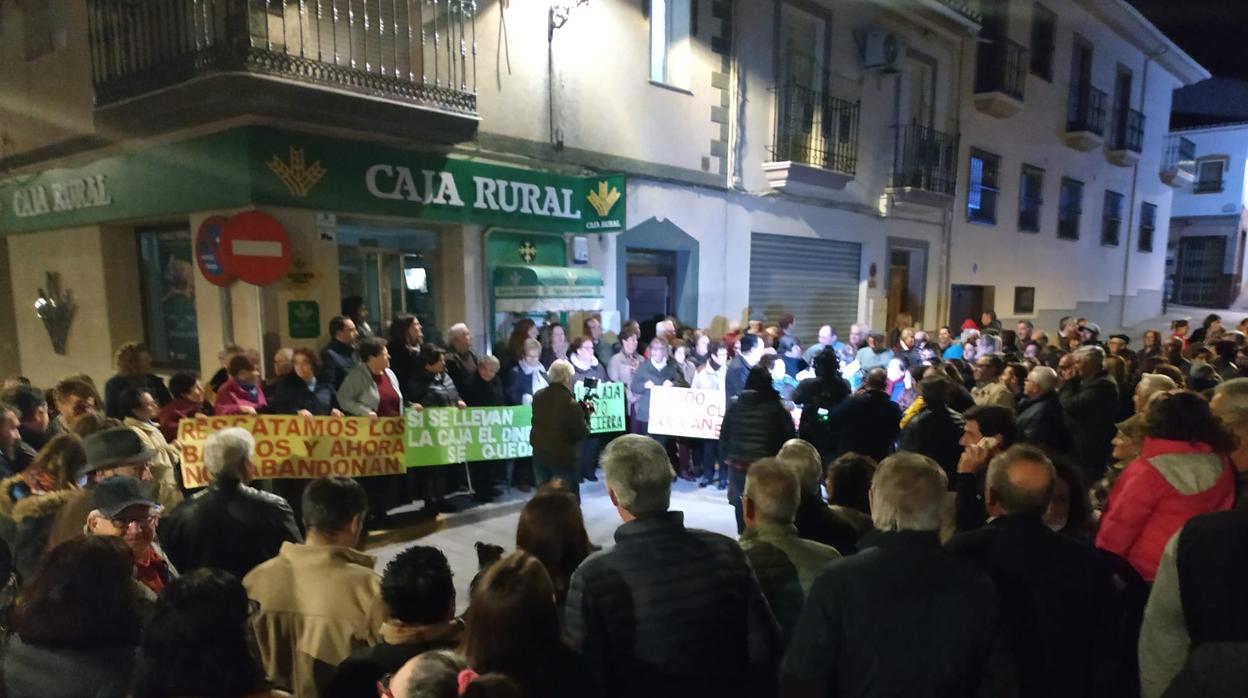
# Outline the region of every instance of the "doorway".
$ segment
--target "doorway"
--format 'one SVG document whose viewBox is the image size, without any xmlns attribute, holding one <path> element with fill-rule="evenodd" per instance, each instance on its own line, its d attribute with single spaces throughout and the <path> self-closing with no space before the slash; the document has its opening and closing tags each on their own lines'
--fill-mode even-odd
<svg viewBox="0 0 1248 698">
<path fill-rule="evenodd" d="M 626 279 L 627 317 L 637 319 L 643 323 L 652 322 L 657 316 L 675 315 L 676 257 L 675 251 L 635 249 L 629 248 L 627 252 Z"/>
<path fill-rule="evenodd" d="M 373 333 L 383 337 L 390 320 L 399 315 L 414 314 L 426 329 L 426 335 L 430 336 L 437 324 L 435 300 L 437 241 L 436 233 L 424 230 L 371 229 L 339 226 L 338 231 L 339 253 L 339 284 L 341 298 L 360 297 L 368 310 Z"/>
<path fill-rule="evenodd" d="M 993 309 L 993 303 L 994 287 L 971 285 L 953 285 L 951 289 L 949 326 L 956 334 L 964 321 L 969 318 L 978 324 L 981 315 L 984 311 Z"/>
<path fill-rule="evenodd" d="M 887 290 L 887 321 L 892 328 L 901 314 L 908 314 L 916 324 L 922 325 L 924 321 L 927 259 L 928 247 L 927 243 L 919 241 L 898 241 L 890 239 L 888 251 L 889 257 L 888 273 L 886 278 Z"/>
</svg>

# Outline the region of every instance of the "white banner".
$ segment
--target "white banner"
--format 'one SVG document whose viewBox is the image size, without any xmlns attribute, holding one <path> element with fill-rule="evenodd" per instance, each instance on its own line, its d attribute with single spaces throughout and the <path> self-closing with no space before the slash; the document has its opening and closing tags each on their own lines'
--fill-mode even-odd
<svg viewBox="0 0 1248 698">
<path fill-rule="evenodd" d="M 649 432 L 655 434 L 689 437 L 703 439 L 718 439 L 725 408 L 725 393 L 721 391 L 698 390 L 683 388 L 657 386 L 651 389 Z"/>
</svg>

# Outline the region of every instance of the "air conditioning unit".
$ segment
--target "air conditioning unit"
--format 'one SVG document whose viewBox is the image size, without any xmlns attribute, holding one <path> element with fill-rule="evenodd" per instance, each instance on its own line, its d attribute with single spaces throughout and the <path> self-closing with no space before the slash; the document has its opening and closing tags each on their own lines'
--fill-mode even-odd
<svg viewBox="0 0 1248 698">
<path fill-rule="evenodd" d="M 901 70 L 901 64 L 904 53 L 904 44 L 899 36 L 891 32 L 871 31 L 866 34 L 863 46 L 863 67 L 867 69 L 881 69 L 887 72 L 895 72 Z"/>
</svg>

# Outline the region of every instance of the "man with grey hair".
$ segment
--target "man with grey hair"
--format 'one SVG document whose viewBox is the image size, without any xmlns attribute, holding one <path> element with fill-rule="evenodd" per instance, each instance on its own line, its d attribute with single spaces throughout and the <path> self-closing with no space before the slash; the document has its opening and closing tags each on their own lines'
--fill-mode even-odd
<svg viewBox="0 0 1248 698">
<path fill-rule="evenodd" d="M 991 520 L 981 529 L 958 534 L 947 544 L 950 551 L 988 574 L 997 586 L 1002 643 L 1008 648 L 1001 669 L 1009 684 L 1025 686 L 1027 696 L 1097 696 L 1113 694 L 1115 665 L 1109 654 L 1115 646 L 1111 609 L 1115 608 L 1112 569 L 1094 549 L 1048 528 L 1043 519 L 1058 479 L 1054 466 L 1039 448 L 1018 444 L 995 457 L 988 466 L 984 500 Z"/>
<path fill-rule="evenodd" d="M 1177 385 L 1170 376 L 1154 373 L 1145 373 L 1141 377 L 1133 395 L 1133 404 L 1135 413 L 1143 415 L 1147 412 L 1149 402 L 1155 394 L 1168 392 L 1177 389 Z"/>
<path fill-rule="evenodd" d="M 445 371 L 455 385 L 458 391 L 462 394 L 471 378 L 476 374 L 479 359 L 472 350 L 472 335 L 468 326 L 464 323 L 458 323 L 451 326 L 448 331 L 447 338 L 449 350 L 446 356 L 446 366 Z"/>
<path fill-rule="evenodd" d="M 1097 346 L 1083 346 L 1073 353 L 1074 362 L 1070 379 L 1060 388 L 1059 401 L 1064 411 L 1065 424 L 1071 436 L 1073 461 L 1082 472 L 1084 482 L 1096 482 L 1101 476 L 1112 455 L 1112 440 L 1116 433 L 1116 419 L 1119 407 L 1119 387 L 1103 368 L 1104 350 Z"/>
<path fill-rule="evenodd" d="M 279 496 L 253 488 L 249 484 L 257 475 L 254 461 L 255 440 L 247 430 L 233 426 L 211 434 L 204 445 L 203 455 L 209 486 L 184 502 L 161 520 L 159 532 L 162 545 L 173 564 L 185 574 L 202 567 L 223 569 L 242 579 L 251 569 L 277 555 L 283 543 L 303 541 L 290 504 Z"/>
<path fill-rule="evenodd" d="M 951 696 L 1000 695 L 992 690 L 981 690 L 982 676 L 995 642 L 997 594 L 988 576 L 943 551 L 938 534 L 947 506 L 947 477 L 931 458 L 913 453 L 899 453 L 882 460 L 874 476 L 870 496 L 873 522 L 878 530 L 863 538 L 860 553 L 828 564 L 810 590 L 782 668 L 782 696 Z"/>
<path fill-rule="evenodd" d="M 834 548 L 842 554 L 849 555 L 856 552 L 858 534 L 852 523 L 833 511 L 822 498 L 819 487 L 824 477 L 821 455 L 814 445 L 800 438 L 785 441 L 775 458 L 794 472 L 800 487 L 800 498 L 794 521 L 798 537 Z"/>
<path fill-rule="evenodd" d="M 1237 444 L 1237 448 L 1228 455 L 1236 473 L 1236 486 L 1237 496 L 1234 508 L 1240 510 L 1248 510 L 1248 378 L 1235 378 L 1221 383 L 1215 388 L 1210 404 L 1210 409 L 1235 436 Z"/>
<path fill-rule="evenodd" d="M 1061 453 L 1069 452 L 1071 445 L 1070 436 L 1066 427 L 1057 391 L 1058 379 L 1056 371 L 1046 366 L 1038 366 L 1030 371 L 1024 384 L 1024 396 L 1018 405 L 1017 430 L 1018 442 L 1042 447 Z"/>
<path fill-rule="evenodd" d="M 766 458 L 752 464 L 747 474 L 743 497 L 743 510 L 745 529 L 740 536 L 740 544 L 757 576 L 762 590 L 778 620 L 787 643 L 800 614 L 806 595 L 818 574 L 826 564 L 841 557 L 840 553 L 833 547 L 799 537 L 794 521 L 800 496 L 798 479 L 792 467 L 778 459 Z"/>
<path fill-rule="evenodd" d="M 615 533 L 615 547 L 591 555 L 573 573 L 565 609 L 565 628 L 606 697 L 722 695 L 768 695 L 774 693 L 775 674 L 783 649 L 781 633 L 744 553 L 734 540 L 720 535 L 685 527 L 682 512 L 668 510 L 674 473 L 662 446 L 646 436 L 624 435 L 610 442 L 601 455 L 608 495 L 624 523 Z"/>
</svg>

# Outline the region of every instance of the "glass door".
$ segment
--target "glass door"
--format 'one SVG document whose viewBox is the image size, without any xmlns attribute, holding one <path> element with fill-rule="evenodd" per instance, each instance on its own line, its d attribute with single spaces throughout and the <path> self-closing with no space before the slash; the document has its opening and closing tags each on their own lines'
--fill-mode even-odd
<svg viewBox="0 0 1248 698">
<path fill-rule="evenodd" d="M 398 315 L 412 314 L 417 316 L 426 329 L 426 337 L 436 339 L 436 309 L 434 292 L 436 277 L 436 235 L 425 231 L 355 230 L 339 228 L 339 265 L 340 291 L 343 299 L 360 297 L 369 311 L 370 322 L 375 333 L 383 336 L 391 320 Z"/>
</svg>

